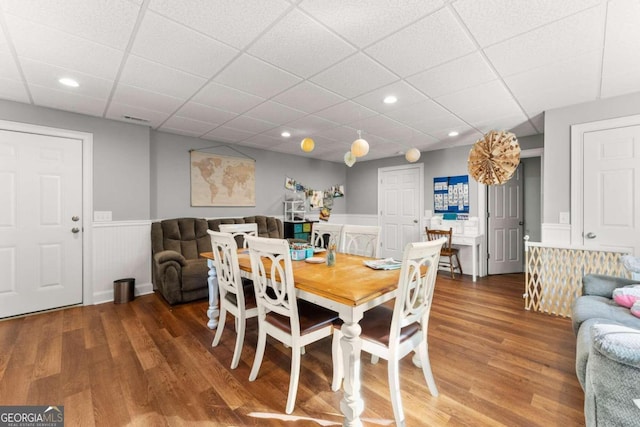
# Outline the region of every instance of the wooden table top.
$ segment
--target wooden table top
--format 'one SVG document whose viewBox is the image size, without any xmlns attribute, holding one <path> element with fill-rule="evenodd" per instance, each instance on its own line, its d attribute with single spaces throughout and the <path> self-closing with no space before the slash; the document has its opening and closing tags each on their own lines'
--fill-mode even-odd
<svg viewBox="0 0 640 427">
<path fill-rule="evenodd" d="M 374 270 L 364 265 L 363 261 L 373 258 L 337 253 L 335 266 L 329 267 L 324 263 L 318 264 L 301 261 L 292 261 L 295 285 L 297 289 L 303 290 L 349 306 L 358 306 L 396 289 L 399 277 L 400 270 Z M 248 250 L 240 249 L 238 253 L 239 268 L 245 272 L 251 272 L 250 260 Z M 204 258 L 213 259 L 213 253 L 201 253 Z"/>
</svg>

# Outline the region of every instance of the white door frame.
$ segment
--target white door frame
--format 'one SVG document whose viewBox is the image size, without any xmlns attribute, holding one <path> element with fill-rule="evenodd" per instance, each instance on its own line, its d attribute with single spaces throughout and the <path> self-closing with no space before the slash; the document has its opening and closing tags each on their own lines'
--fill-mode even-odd
<svg viewBox="0 0 640 427">
<path fill-rule="evenodd" d="M 574 125 L 571 126 L 571 192 L 570 215 L 571 219 L 570 232 L 571 246 L 582 246 L 582 234 L 584 226 L 583 221 L 583 172 L 583 141 L 585 133 L 595 131 L 636 125 L 640 125 L 640 115 L 633 115 L 624 117 L 609 119 Z"/>
<path fill-rule="evenodd" d="M 82 282 L 83 290 L 83 305 L 89 305 L 93 304 L 92 268 L 92 218 L 93 202 L 92 198 L 93 190 L 93 185 L 92 181 L 93 173 L 93 156 L 92 152 L 93 148 L 93 134 L 89 133 L 24 123 L 0 120 L 0 129 L 11 131 L 59 137 L 80 140 L 82 144 L 82 204 L 83 226 L 82 240 L 83 246 L 82 252 L 83 254 Z"/>
<path fill-rule="evenodd" d="M 487 254 L 488 250 L 486 242 L 487 240 L 487 232 L 486 228 L 487 220 L 487 201 L 488 193 L 486 185 L 478 183 L 478 201 L 479 223 L 479 231 L 484 237 L 484 243 L 481 245 L 479 257 L 480 257 L 479 276 L 483 277 L 487 275 Z M 540 203 L 541 219 L 544 211 L 543 209 L 544 199 L 543 189 L 544 175 L 544 148 L 537 148 L 533 149 L 522 150 L 519 158 L 525 158 L 540 157 L 541 179 L 541 185 L 540 189 L 541 193 L 541 205 Z"/>
</svg>

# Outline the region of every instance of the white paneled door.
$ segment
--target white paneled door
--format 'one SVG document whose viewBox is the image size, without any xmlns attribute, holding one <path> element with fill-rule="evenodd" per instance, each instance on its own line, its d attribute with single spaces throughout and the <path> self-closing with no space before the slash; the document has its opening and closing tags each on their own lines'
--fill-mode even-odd
<svg viewBox="0 0 640 427">
<path fill-rule="evenodd" d="M 640 188 L 640 125 L 585 132 L 583 138 L 584 170 L 583 199 L 584 203 L 582 244 L 586 247 L 602 249 L 611 248 L 623 248 L 636 255 L 640 254 L 640 196 L 638 192 Z"/>
<path fill-rule="evenodd" d="M 523 229 L 524 220 L 523 215 L 523 167 L 521 163 L 511 179 L 502 185 L 489 186 L 488 219 L 488 245 L 489 249 L 488 274 L 503 274 L 524 272 L 523 250 L 524 252 Z"/>
<path fill-rule="evenodd" d="M 401 260 L 403 256 L 403 250 L 407 243 L 421 241 L 423 232 L 420 221 L 423 204 L 423 168 L 422 164 L 406 166 L 383 168 L 379 169 L 379 222 L 381 226 L 381 249 L 380 253 L 382 257 L 391 257 Z"/>
<path fill-rule="evenodd" d="M 0 318 L 82 303 L 82 241 L 83 226 L 82 209 L 82 140 L 4 130 L 0 131 Z"/>
</svg>

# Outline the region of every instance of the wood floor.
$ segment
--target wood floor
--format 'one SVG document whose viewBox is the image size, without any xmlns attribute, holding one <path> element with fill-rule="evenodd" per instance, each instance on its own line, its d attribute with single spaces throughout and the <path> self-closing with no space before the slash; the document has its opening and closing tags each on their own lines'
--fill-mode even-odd
<svg viewBox="0 0 640 427">
<path fill-rule="evenodd" d="M 228 324 L 219 346 L 211 348 L 213 332 L 206 327 L 206 301 L 170 307 L 158 295 L 147 295 L 127 304 L 107 304 L 74 308 L 0 321 L 0 405 L 64 405 L 66 426 L 182 425 L 233 426 L 341 426 L 339 408 L 340 393 L 331 392 L 331 338 L 309 346 L 302 360 L 302 370 L 295 411 L 290 417 L 284 414 L 288 386 L 290 357 L 288 349 L 270 340 L 257 381 L 248 382 L 257 336 L 257 321 L 251 319 L 239 368 L 230 370 L 235 334 Z M 402 361 L 401 390 L 408 426 L 583 426 L 583 395 L 574 372 L 575 341 L 569 320 L 523 310 L 523 275 L 490 276 L 473 283 L 469 276 L 451 281 L 446 273 L 439 273 L 429 328 L 430 359 L 440 396 L 434 399 L 429 393 L 420 370 L 412 365 L 409 357 Z M 373 365 L 364 356 L 361 373 L 365 409 L 363 415 L 364 426 L 394 425 L 388 394 L 386 361 Z"/>
</svg>

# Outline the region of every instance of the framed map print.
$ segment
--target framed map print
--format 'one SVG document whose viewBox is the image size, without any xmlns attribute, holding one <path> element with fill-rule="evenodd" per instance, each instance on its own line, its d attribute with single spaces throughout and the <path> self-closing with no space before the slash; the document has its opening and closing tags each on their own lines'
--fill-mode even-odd
<svg viewBox="0 0 640 427">
<path fill-rule="evenodd" d="M 236 157 L 227 157 L 193 150 L 190 154 L 191 192 L 191 206 L 255 206 L 255 160 Z"/>
</svg>

